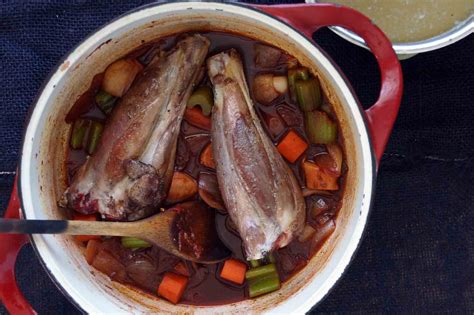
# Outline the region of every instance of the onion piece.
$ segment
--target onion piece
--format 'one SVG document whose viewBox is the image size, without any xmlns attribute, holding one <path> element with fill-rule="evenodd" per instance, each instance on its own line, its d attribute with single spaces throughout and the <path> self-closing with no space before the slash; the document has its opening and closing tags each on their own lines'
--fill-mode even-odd
<svg viewBox="0 0 474 315">
<path fill-rule="evenodd" d="M 313 246 L 316 246 L 320 244 L 328 238 L 334 231 L 336 227 L 336 225 L 333 219 L 329 219 L 324 225 L 320 226 L 317 228 L 312 241 L 313 242 Z"/>
<path fill-rule="evenodd" d="M 279 114 L 272 111 L 268 112 L 262 110 L 260 111 L 264 125 L 264 126 L 273 138 L 276 138 L 285 131 L 285 123 L 279 115 Z"/>
<path fill-rule="evenodd" d="M 189 175 L 185 173 L 181 172 L 174 172 L 169 192 L 166 201 L 169 203 L 173 203 L 177 202 L 182 201 L 191 197 L 198 192 L 198 187 L 196 181 Z"/>
<path fill-rule="evenodd" d="M 200 164 L 209 168 L 214 169 L 216 168 L 215 162 L 213 158 L 212 147 L 211 143 L 208 143 L 201 152 L 199 160 L 200 160 Z"/>
<path fill-rule="evenodd" d="M 101 242 L 98 240 L 92 239 L 87 242 L 87 244 L 85 254 L 86 260 L 89 265 L 91 265 L 93 262 L 99 250 L 99 246 Z"/>
<path fill-rule="evenodd" d="M 265 105 L 267 105 L 277 98 L 280 94 L 275 90 L 273 82 L 273 74 L 260 74 L 254 77 L 252 92 L 256 101 Z"/>
<path fill-rule="evenodd" d="M 129 277 L 135 282 L 135 284 L 146 289 L 153 291 L 157 288 L 158 284 L 158 276 L 157 269 L 151 260 L 144 257 L 136 257 L 127 264 L 126 268 L 126 272 Z"/>
<path fill-rule="evenodd" d="M 105 72 L 104 77 L 102 84 L 102 89 L 106 92 L 113 96 L 122 97 L 127 91 L 133 82 L 136 76 L 143 68 L 143 67 L 139 62 L 134 59 L 121 59 L 116 61 L 108 66 Z"/>
<path fill-rule="evenodd" d="M 186 145 L 191 155 L 199 155 L 199 153 L 209 141 L 211 136 L 207 133 L 196 133 L 198 134 L 194 134 L 186 136 L 185 139 Z"/>
<path fill-rule="evenodd" d="M 92 266 L 107 275 L 112 279 L 117 281 L 122 282 L 126 279 L 126 274 L 124 265 L 111 254 L 105 250 L 100 250 L 95 257 L 92 263 Z"/>
<path fill-rule="evenodd" d="M 217 209 L 224 210 L 225 208 L 224 203 L 220 194 L 216 175 L 208 173 L 201 172 L 199 176 L 198 186 L 199 188 L 199 195 L 203 201 L 211 207 Z"/>
<path fill-rule="evenodd" d="M 301 189 L 303 190 L 302 191 L 303 197 L 306 197 L 314 195 L 332 196 L 332 193 L 328 191 L 323 190 L 311 189 L 305 187 Z"/>
<path fill-rule="evenodd" d="M 177 263 L 181 261 L 181 259 L 165 251 L 161 250 L 160 249 L 158 260 L 156 264 L 157 265 L 156 270 L 157 274 L 161 274 L 166 271 L 172 270 Z"/>
<path fill-rule="evenodd" d="M 277 106 L 277 112 L 279 115 L 284 121 L 288 126 L 298 126 L 296 127 L 302 126 L 304 121 L 303 118 L 301 111 L 299 109 L 285 103 L 282 104 Z"/>
<path fill-rule="evenodd" d="M 298 236 L 298 241 L 300 242 L 304 242 L 308 240 L 313 236 L 316 231 L 313 227 L 308 224 L 306 224 L 303 229 L 302 233 Z"/>
<path fill-rule="evenodd" d="M 329 169 L 328 171 L 333 172 L 336 176 L 340 176 L 341 174 L 343 156 L 342 155 L 342 150 L 338 144 L 327 144 L 326 147 L 329 154 L 333 160 L 335 165 L 333 169 Z"/>
<path fill-rule="evenodd" d="M 313 197 L 311 205 L 310 213 L 312 218 L 315 219 L 321 214 L 329 209 L 329 205 L 327 201 L 324 198 L 320 197 Z"/>
<path fill-rule="evenodd" d="M 260 74 L 254 77 L 253 86 L 253 94 L 256 100 L 257 101 L 265 105 L 269 104 L 279 96 L 286 93 L 288 90 L 288 80 L 286 76 L 275 76 L 272 74 Z"/>
<path fill-rule="evenodd" d="M 277 48 L 262 44 L 258 43 L 254 45 L 255 57 L 255 64 L 257 67 L 270 68 L 277 66 L 280 62 L 282 55 L 282 51 Z"/>
<path fill-rule="evenodd" d="M 288 80 L 286 76 L 274 76 L 273 79 L 273 86 L 276 91 L 281 94 L 283 94 L 287 92 L 288 90 Z"/>
<path fill-rule="evenodd" d="M 189 277 L 191 276 L 190 272 L 186 264 L 182 261 L 178 263 L 177 263 L 174 268 L 173 271 L 184 276 Z"/>
</svg>

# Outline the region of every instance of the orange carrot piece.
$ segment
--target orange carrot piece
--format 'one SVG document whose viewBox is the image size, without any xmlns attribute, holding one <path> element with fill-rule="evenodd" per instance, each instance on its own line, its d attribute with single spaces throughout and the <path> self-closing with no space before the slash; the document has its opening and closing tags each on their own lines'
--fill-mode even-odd
<svg viewBox="0 0 474 315">
<path fill-rule="evenodd" d="M 203 114 L 200 107 L 196 106 L 197 107 L 190 108 L 186 108 L 184 115 L 184 119 L 190 124 L 202 129 L 207 130 L 211 130 L 211 118 L 203 115 Z"/>
<path fill-rule="evenodd" d="M 190 275 L 189 271 L 185 264 L 182 262 L 180 262 L 175 265 L 174 270 L 175 272 L 184 276 L 185 276 L 189 277 Z"/>
<path fill-rule="evenodd" d="M 290 130 L 285 136 L 282 140 L 277 146 L 277 148 L 281 155 L 291 163 L 293 163 L 305 152 L 309 145 L 294 131 Z"/>
<path fill-rule="evenodd" d="M 188 277 L 171 272 L 167 272 L 159 286 L 158 290 L 158 294 L 171 302 L 175 304 L 179 301 L 187 285 L 188 281 Z"/>
<path fill-rule="evenodd" d="M 303 169 L 305 174 L 306 180 L 306 184 L 307 188 L 311 189 L 322 190 L 338 190 L 339 188 L 337 180 L 338 180 L 338 176 L 336 176 L 329 174 L 316 164 L 308 161 L 303 161 Z"/>
<path fill-rule="evenodd" d="M 220 274 L 220 277 L 224 279 L 240 285 L 244 282 L 245 278 L 245 274 L 247 269 L 247 265 L 244 263 L 238 260 L 234 259 L 229 259 L 224 262 L 224 264 Z"/>
<path fill-rule="evenodd" d="M 200 157 L 200 163 L 205 166 L 209 168 L 214 169 L 216 168 L 215 162 L 213 158 L 212 147 L 211 143 L 210 142 L 202 151 Z"/>
<path fill-rule="evenodd" d="M 73 218 L 74 220 L 85 221 L 97 221 L 97 215 L 95 214 L 86 215 L 77 213 L 74 213 Z M 76 235 L 75 238 L 78 242 L 86 242 L 92 240 L 96 240 L 100 239 L 100 236 L 96 235 Z"/>
<path fill-rule="evenodd" d="M 198 186 L 195 179 L 189 175 L 185 173 L 181 172 L 174 172 L 170 188 L 166 200 L 171 203 L 182 201 L 191 197 L 196 194 L 197 194 L 198 190 Z"/>
<path fill-rule="evenodd" d="M 100 243 L 102 243 L 100 241 L 95 239 L 90 239 L 87 244 L 85 254 L 86 260 L 90 266 L 91 265 L 92 265 L 94 259 L 98 252 Z"/>
</svg>

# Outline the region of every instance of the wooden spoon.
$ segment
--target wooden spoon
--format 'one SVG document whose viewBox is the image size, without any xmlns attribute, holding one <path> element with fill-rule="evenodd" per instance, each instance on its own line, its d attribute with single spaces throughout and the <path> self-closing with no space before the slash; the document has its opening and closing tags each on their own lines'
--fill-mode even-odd
<svg viewBox="0 0 474 315">
<path fill-rule="evenodd" d="M 173 208 L 144 219 L 133 222 L 86 221 L 62 220 L 24 220 L 0 219 L 0 233 L 17 234 L 58 234 L 81 235 L 122 236 L 134 237 L 144 240 L 167 251 L 176 256 L 199 263 L 208 264 L 219 262 L 230 256 L 230 252 L 222 243 L 217 235 L 215 227 L 215 213 L 200 202 L 187 202 L 178 205 Z"/>
</svg>

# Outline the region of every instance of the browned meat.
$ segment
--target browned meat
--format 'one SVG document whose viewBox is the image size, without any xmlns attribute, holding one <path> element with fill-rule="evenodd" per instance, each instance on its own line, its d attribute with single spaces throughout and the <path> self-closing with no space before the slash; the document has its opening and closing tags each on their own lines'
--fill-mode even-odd
<svg viewBox="0 0 474 315">
<path fill-rule="evenodd" d="M 209 48 L 209 40 L 200 35 L 192 35 L 178 42 L 175 48 L 166 55 L 155 59 L 149 64 L 117 106 L 105 128 L 97 150 L 78 171 L 64 196 L 68 207 L 83 213 L 99 213 L 105 218 L 118 220 L 136 220 L 154 211 L 165 198 L 170 185 L 174 166 L 177 141 L 183 115 L 187 101 L 195 85 L 203 76 L 203 64 Z"/>
<path fill-rule="evenodd" d="M 247 259 L 261 259 L 267 252 L 287 245 L 302 228 L 305 221 L 305 203 L 297 180 L 264 131 L 256 114 L 249 93 L 240 58 L 236 51 L 231 50 L 211 57 L 207 62 L 209 76 L 214 87 L 215 104 L 212 116 L 212 135 L 213 151 L 220 190 L 227 209 L 240 234 L 243 241 Z"/>
</svg>

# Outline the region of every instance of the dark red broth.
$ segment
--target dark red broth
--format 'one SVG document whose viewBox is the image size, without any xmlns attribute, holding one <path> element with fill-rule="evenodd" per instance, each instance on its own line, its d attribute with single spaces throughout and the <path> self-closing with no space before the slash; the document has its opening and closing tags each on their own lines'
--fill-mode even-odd
<svg viewBox="0 0 474 315">
<path fill-rule="evenodd" d="M 219 278 L 219 272 L 223 264 L 203 265 L 183 261 L 155 247 L 137 250 L 122 248 L 119 238 L 103 238 L 100 247 L 104 249 L 125 267 L 125 272 L 112 273 L 108 275 L 114 280 L 137 287 L 156 295 L 158 286 L 165 272 L 172 271 L 177 263 L 182 262 L 190 274 L 188 285 L 180 303 L 200 305 L 217 305 L 240 301 L 248 298 L 245 285 L 239 286 Z M 339 191 L 326 191 L 322 194 L 306 197 L 307 211 L 306 223 L 312 226 L 316 231 L 316 237 L 306 242 L 293 241 L 287 246 L 274 253 L 279 275 L 282 281 L 286 281 L 298 271 L 302 269 L 321 246 L 334 229 L 335 220 L 340 207 L 344 186 L 345 164 L 343 164 L 342 175 L 339 179 Z M 304 128 L 302 114 L 297 104 L 287 95 L 279 98 L 265 106 L 254 101 L 256 110 L 269 137 L 276 145 L 290 128 L 307 139 Z M 197 180 L 200 172 L 214 173 L 215 171 L 199 164 L 200 153 L 210 141 L 209 132 L 193 126 L 183 120 L 178 146 L 175 169 L 187 173 Z M 247 81 L 251 89 L 252 79 L 257 73 L 269 71 L 255 66 L 254 46 L 259 41 L 228 33 L 210 32 L 205 34 L 211 41 L 209 56 L 229 48 L 237 49 L 243 60 Z M 94 102 L 94 95 L 100 86 L 101 75 L 96 75 L 90 89 L 79 98 L 66 118 L 68 123 L 80 117 L 92 118 L 106 123 L 106 116 L 102 113 Z M 232 252 L 234 258 L 245 261 L 242 249 L 242 242 L 227 214 L 216 211 L 216 227 L 222 241 Z M 293 164 L 288 163 L 302 186 L 305 184 L 303 171 L 300 165 L 302 159 L 312 160 L 315 156 L 326 153 L 323 145 L 311 145 L 307 151 Z M 78 168 L 85 162 L 87 155 L 83 150 L 70 150 L 67 161 L 68 178 L 71 180 Z M 147 51 L 158 47 L 167 48 L 172 46 L 176 40 L 176 35 L 139 48 L 133 52 L 129 56 L 146 58 Z M 270 69 L 271 74 L 287 74 L 287 64 Z M 329 103 L 323 94 L 323 102 Z M 209 79 L 205 78 L 205 84 L 209 84 Z"/>
</svg>

